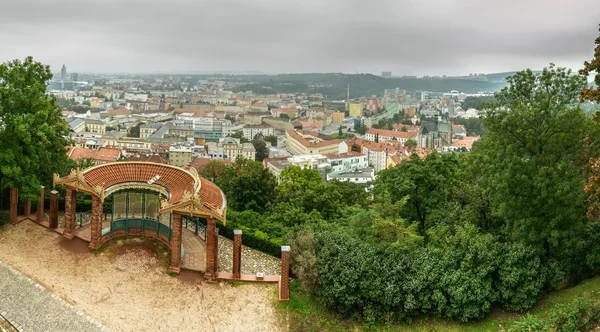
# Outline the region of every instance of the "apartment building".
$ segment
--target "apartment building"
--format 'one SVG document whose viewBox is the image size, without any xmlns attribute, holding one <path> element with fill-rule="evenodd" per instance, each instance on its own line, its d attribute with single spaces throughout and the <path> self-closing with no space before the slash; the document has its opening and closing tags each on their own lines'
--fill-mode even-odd
<svg viewBox="0 0 600 332">
<path fill-rule="evenodd" d="M 379 142 L 396 140 L 402 143 L 403 146 L 408 139 L 412 139 L 416 141 L 417 135 L 418 137 L 418 132 L 412 131 L 403 132 L 403 131 L 386 130 L 380 129 L 372 128 L 367 131 L 365 135 L 365 139 L 372 142 Z"/>
<path fill-rule="evenodd" d="M 319 134 L 319 133 L 300 130 L 288 130 L 286 133 L 286 145 L 291 154 L 298 155 L 330 154 L 348 152 L 348 148 L 345 142 L 339 139 L 332 139 L 328 136 Z"/>
<path fill-rule="evenodd" d="M 263 137 L 272 136 L 275 134 L 274 130 L 272 127 L 265 125 L 254 125 L 248 124 L 243 127 L 243 136 L 248 140 L 252 140 L 256 135 L 261 134 Z"/>
</svg>

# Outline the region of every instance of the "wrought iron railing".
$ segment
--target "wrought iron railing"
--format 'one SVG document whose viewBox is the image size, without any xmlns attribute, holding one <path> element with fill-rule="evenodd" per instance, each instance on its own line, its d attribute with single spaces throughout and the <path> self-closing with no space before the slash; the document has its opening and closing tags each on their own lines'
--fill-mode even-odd
<svg viewBox="0 0 600 332">
<path fill-rule="evenodd" d="M 77 225 L 81 227 L 82 226 L 86 224 L 91 222 L 92 216 L 92 211 L 87 211 L 85 212 L 78 212 L 76 215 L 76 221 Z"/>
<path fill-rule="evenodd" d="M 182 219 L 183 227 L 184 227 L 193 231 L 195 235 L 200 236 L 204 239 L 206 239 L 206 227 L 207 226 L 202 223 L 202 219 L 198 217 L 183 216 Z"/>
</svg>

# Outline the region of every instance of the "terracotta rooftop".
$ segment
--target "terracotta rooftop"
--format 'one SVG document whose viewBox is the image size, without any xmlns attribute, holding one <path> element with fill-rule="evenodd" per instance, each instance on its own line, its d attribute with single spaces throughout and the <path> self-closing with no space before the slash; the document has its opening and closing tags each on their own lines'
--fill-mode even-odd
<svg viewBox="0 0 600 332">
<path fill-rule="evenodd" d="M 168 165 L 145 162 L 116 162 L 97 166 L 87 169 L 84 173 L 84 177 L 86 182 L 93 187 L 100 185 L 106 189 L 118 184 L 127 183 L 148 183 L 151 179 L 155 179 L 153 184 L 158 185 L 166 189 L 170 194 L 168 204 L 174 204 L 182 202 L 185 191 L 192 193 L 197 192 L 202 203 L 211 210 L 226 209 L 226 200 L 221 190 L 211 182 L 201 177 L 197 177 L 192 173 L 184 170 L 180 168 Z"/>
<path fill-rule="evenodd" d="M 318 134 L 320 133 L 298 130 L 299 131 L 293 130 L 288 130 L 287 132 L 291 138 L 295 139 L 298 142 L 306 147 L 319 147 L 331 145 L 339 145 L 343 140 L 338 139 L 334 139 L 324 140 L 317 142 L 312 142 L 300 135 L 311 136 L 317 138 L 323 139 L 323 135 Z"/>
<path fill-rule="evenodd" d="M 407 139 L 417 137 L 418 133 L 417 131 L 407 132 L 398 131 L 390 130 L 385 130 L 381 129 L 371 128 L 365 133 L 374 135 L 378 134 L 380 136 L 384 136 Z"/>
</svg>

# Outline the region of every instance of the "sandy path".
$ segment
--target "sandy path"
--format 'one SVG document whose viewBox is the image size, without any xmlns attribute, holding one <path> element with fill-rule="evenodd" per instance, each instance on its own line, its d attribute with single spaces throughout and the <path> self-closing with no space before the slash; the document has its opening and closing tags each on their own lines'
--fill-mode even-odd
<svg viewBox="0 0 600 332">
<path fill-rule="evenodd" d="M 162 264 L 145 273 L 137 273 L 119 270 L 113 264 L 114 257 L 112 251 L 95 254 L 88 252 L 86 243 L 77 239 L 65 240 L 59 235 L 29 221 L 25 221 L 15 226 L 7 225 L 0 229 L 0 259 L 45 286 L 77 307 L 116 331 L 275 331 L 280 330 L 272 304 L 276 298 L 276 285 L 247 285 L 232 287 L 227 284 L 209 284 L 202 281 L 199 276 L 188 272 L 177 279 L 166 275 L 167 268 Z"/>
</svg>

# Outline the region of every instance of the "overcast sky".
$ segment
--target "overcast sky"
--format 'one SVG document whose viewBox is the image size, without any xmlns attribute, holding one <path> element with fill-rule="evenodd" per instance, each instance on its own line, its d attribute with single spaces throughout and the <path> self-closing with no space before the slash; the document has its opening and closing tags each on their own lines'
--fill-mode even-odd
<svg viewBox="0 0 600 332">
<path fill-rule="evenodd" d="M 475 72 L 489 73 L 530 68 L 539 69 L 551 62 L 579 70 L 583 61 L 591 59 L 600 21 L 600 0 L 293 0 L 138 0 L 14 0 L 3 2 L 0 8 L 0 62 L 31 55 L 58 72 L 64 62 L 69 72 L 256 72 L 272 73 L 293 72 L 367 72 L 379 74 L 384 70 L 392 71 L 394 75 L 460 75 Z"/>
</svg>

